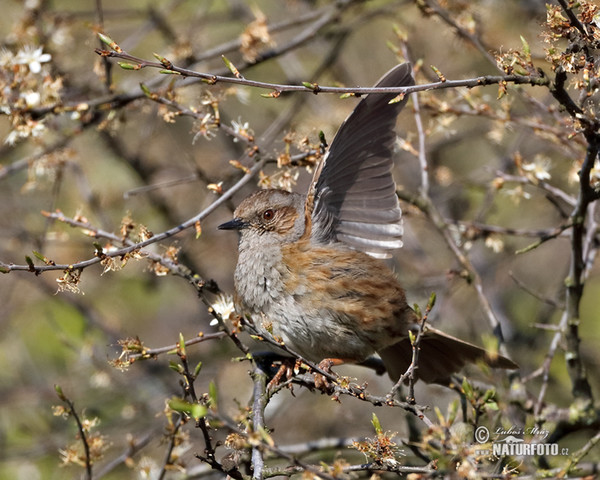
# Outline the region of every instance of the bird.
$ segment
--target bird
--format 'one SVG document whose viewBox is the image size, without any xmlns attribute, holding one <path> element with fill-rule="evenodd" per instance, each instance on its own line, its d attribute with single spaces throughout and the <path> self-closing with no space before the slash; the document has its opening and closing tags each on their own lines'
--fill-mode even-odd
<svg viewBox="0 0 600 480">
<path fill-rule="evenodd" d="M 218 226 L 218 229 L 239 231 L 238 258 L 234 276 L 234 303 L 237 313 L 251 321 L 259 333 L 272 335 L 305 359 L 329 367 L 345 363 L 359 363 L 376 353 L 380 356 L 391 379 L 396 382 L 412 363 L 413 351 L 409 332 L 418 333 L 420 318 L 407 302 L 405 290 L 383 259 L 402 246 L 402 215 L 392 174 L 396 119 L 409 97 L 391 93 L 370 93 L 364 97 L 340 127 L 319 165 L 315 169 L 308 193 L 302 194 L 276 189 L 259 190 L 243 200 L 233 213 L 233 219 Z M 518 366 L 509 359 L 425 325 L 419 346 L 420 352 L 415 377 L 427 383 L 449 384 L 452 375 L 468 363 L 484 362 L 493 367 L 513 369 Z M 414 84 L 411 64 L 403 63 L 391 69 L 377 82 L 376 87 L 408 87 Z"/>
</svg>

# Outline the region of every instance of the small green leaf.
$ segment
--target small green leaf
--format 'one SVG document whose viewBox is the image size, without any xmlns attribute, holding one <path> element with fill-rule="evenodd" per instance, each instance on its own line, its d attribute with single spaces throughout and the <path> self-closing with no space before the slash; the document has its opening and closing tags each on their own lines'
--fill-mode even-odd
<svg viewBox="0 0 600 480">
<path fill-rule="evenodd" d="M 119 53 L 122 53 L 122 50 L 120 46 L 108 36 L 102 33 L 98 33 L 98 36 L 101 41 L 108 46 L 113 50 Z"/>
<path fill-rule="evenodd" d="M 216 383 L 215 383 L 213 379 L 209 384 L 209 404 L 211 408 L 216 409 L 218 404 L 217 399 L 218 399 L 218 395 Z"/>
<path fill-rule="evenodd" d="M 318 136 L 319 134 L 319 140 L 321 145 L 325 147 L 328 145 L 326 139 L 324 132 L 321 130 L 320 129 Z"/>
<path fill-rule="evenodd" d="M 414 344 L 416 340 L 416 337 L 414 333 L 413 333 L 410 329 L 408 333 L 409 334 L 409 338 L 411 345 L 415 345 Z"/>
<path fill-rule="evenodd" d="M 200 360 L 196 366 L 194 370 L 194 377 L 197 377 L 201 370 L 202 366 L 202 362 Z"/>
<path fill-rule="evenodd" d="M 473 398 L 474 393 L 472 387 L 468 381 L 466 377 L 464 378 L 463 379 L 462 386 L 462 390 L 465 395 L 467 399 L 472 400 Z"/>
<path fill-rule="evenodd" d="M 520 36 L 523 48 L 523 53 L 528 57 L 526 58 L 530 58 L 531 54 L 530 46 L 529 45 L 525 38 L 522 36 Z"/>
<path fill-rule="evenodd" d="M 374 412 L 372 415 L 372 422 L 371 422 L 374 428 L 376 433 L 379 435 L 383 433 L 383 428 L 382 430 L 381 424 L 378 418 Z"/>
<path fill-rule="evenodd" d="M 241 76 L 240 72 L 239 71 L 232 62 L 223 55 L 222 54 L 222 59 L 227 67 L 236 78 L 240 78 Z"/>
<path fill-rule="evenodd" d="M 61 386 L 60 387 L 57 383 L 56 385 L 55 383 L 54 388 L 60 400 L 65 401 L 67 400 L 66 397 L 63 392 Z"/>
<path fill-rule="evenodd" d="M 159 61 L 165 68 L 170 69 L 174 66 L 173 65 L 172 62 L 157 53 L 153 53 L 154 57 L 158 59 Z"/>
<path fill-rule="evenodd" d="M 436 296 L 435 292 L 432 292 L 429 299 L 427 307 L 428 310 L 431 311 L 435 305 L 436 300 Z"/>
<path fill-rule="evenodd" d="M 268 98 L 278 98 L 281 94 L 281 92 L 277 90 L 275 90 L 269 93 L 261 94 L 261 97 Z"/>
<path fill-rule="evenodd" d="M 355 96 L 354 93 L 344 93 L 342 94 L 341 94 L 339 98 L 342 99 L 344 99 Z"/>
<path fill-rule="evenodd" d="M 267 445 L 274 446 L 275 444 L 274 440 L 272 438 L 268 432 L 265 428 L 261 426 L 258 430 L 259 433 L 262 439 Z"/>
<path fill-rule="evenodd" d="M 454 422 L 456 418 L 458 410 L 459 404 L 459 403 L 458 399 L 454 399 L 449 405 L 448 408 L 447 421 L 448 425 L 452 425 Z"/>
<path fill-rule="evenodd" d="M 177 397 L 175 397 L 168 401 L 168 406 L 173 410 L 178 412 L 187 414 L 196 420 L 198 420 L 206 415 L 207 411 L 207 407 L 203 405 L 197 404 L 193 404 L 182 399 Z"/>
<path fill-rule="evenodd" d="M 172 70 L 166 69 L 162 69 L 158 71 L 162 74 L 181 75 L 179 72 Z"/>
<path fill-rule="evenodd" d="M 144 84 L 142 83 L 140 83 L 140 87 L 142 91 L 146 96 L 151 98 L 153 95 L 149 88 Z"/>
<path fill-rule="evenodd" d="M 138 70 L 140 66 L 126 62 L 117 62 L 119 66 L 123 69 L 128 70 Z"/>
<path fill-rule="evenodd" d="M 386 43 L 386 46 L 395 54 L 400 54 L 400 48 L 399 48 L 392 42 L 388 40 Z"/>
<path fill-rule="evenodd" d="M 108 36 L 102 33 L 98 33 L 98 36 L 103 43 L 112 48 L 116 43 Z"/>
<path fill-rule="evenodd" d="M 406 94 L 405 93 L 401 93 L 388 102 L 388 104 L 393 104 L 401 102 L 404 98 Z"/>
<path fill-rule="evenodd" d="M 37 258 L 43 262 L 45 263 L 47 262 L 47 258 L 45 256 L 38 252 L 34 250 L 32 252 L 36 258 Z"/>
<path fill-rule="evenodd" d="M 309 89 L 313 91 L 315 94 L 320 91 L 320 88 L 318 84 L 317 83 L 307 82 L 302 82 L 302 84 L 304 87 Z"/>
<path fill-rule="evenodd" d="M 441 82 L 445 82 L 446 80 L 445 76 L 443 74 L 438 68 L 433 65 L 430 65 L 430 67 L 438 77 L 440 81 Z"/>
<path fill-rule="evenodd" d="M 28 265 L 30 269 L 32 269 L 34 268 L 34 264 L 32 258 L 26 255 L 25 258 L 26 262 Z"/>
<path fill-rule="evenodd" d="M 181 364 L 178 363 L 173 361 L 170 361 L 169 364 L 169 368 L 178 373 L 183 374 L 184 372 L 184 370 Z"/>
<path fill-rule="evenodd" d="M 184 337 L 182 333 L 179 333 L 179 341 L 178 343 L 179 351 L 182 356 L 186 356 L 186 347 Z"/>
<path fill-rule="evenodd" d="M 438 422 L 441 426 L 442 425 L 445 423 L 444 417 L 439 407 L 435 406 L 434 409 L 434 411 L 438 420 Z"/>
<path fill-rule="evenodd" d="M 496 402 L 489 402 L 492 401 L 494 399 L 496 392 L 494 388 L 489 388 L 491 389 L 486 390 L 482 398 L 482 402 L 485 403 L 489 403 L 487 402 L 494 403 Z"/>
</svg>

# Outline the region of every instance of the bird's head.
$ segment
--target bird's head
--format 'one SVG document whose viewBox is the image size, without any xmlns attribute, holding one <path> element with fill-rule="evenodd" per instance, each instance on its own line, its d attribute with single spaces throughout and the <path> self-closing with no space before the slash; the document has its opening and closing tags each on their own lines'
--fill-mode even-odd
<svg viewBox="0 0 600 480">
<path fill-rule="evenodd" d="M 273 189 L 257 191 L 243 200 L 234 212 L 234 218 L 230 221 L 220 225 L 218 229 L 231 230 L 239 230 L 242 243 L 251 239 L 258 244 L 262 245 L 286 243 L 297 241 L 304 234 L 305 224 L 304 211 L 305 197 L 299 194 Z"/>
</svg>

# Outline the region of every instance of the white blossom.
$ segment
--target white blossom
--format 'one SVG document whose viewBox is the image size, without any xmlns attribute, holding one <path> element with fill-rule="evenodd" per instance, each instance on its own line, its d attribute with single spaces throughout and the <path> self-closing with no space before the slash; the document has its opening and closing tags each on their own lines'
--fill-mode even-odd
<svg viewBox="0 0 600 480">
<path fill-rule="evenodd" d="M 47 53 L 43 53 L 43 47 L 38 48 L 29 46 L 26 46 L 18 52 L 15 59 L 17 64 L 23 65 L 27 65 L 31 73 L 38 74 L 42 68 L 41 64 L 49 62 L 51 59 L 51 55 Z"/>
</svg>

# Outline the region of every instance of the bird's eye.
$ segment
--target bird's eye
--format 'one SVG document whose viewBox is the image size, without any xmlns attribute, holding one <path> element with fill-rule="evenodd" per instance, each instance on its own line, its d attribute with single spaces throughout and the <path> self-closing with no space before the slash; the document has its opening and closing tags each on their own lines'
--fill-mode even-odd
<svg viewBox="0 0 600 480">
<path fill-rule="evenodd" d="M 274 216 L 274 212 L 272 209 L 268 209 L 263 212 L 262 216 L 264 220 L 271 220 Z"/>
</svg>

